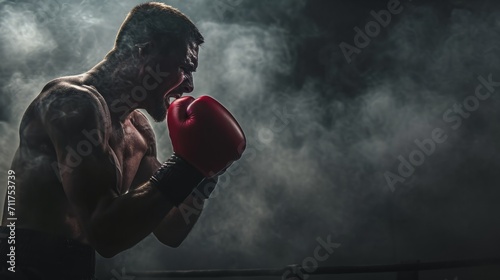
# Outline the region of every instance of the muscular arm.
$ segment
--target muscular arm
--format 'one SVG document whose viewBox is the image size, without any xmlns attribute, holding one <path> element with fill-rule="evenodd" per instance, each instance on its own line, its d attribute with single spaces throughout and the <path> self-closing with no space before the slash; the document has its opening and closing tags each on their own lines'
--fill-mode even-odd
<svg viewBox="0 0 500 280">
<path fill-rule="evenodd" d="M 174 206 L 161 195 L 157 188 L 148 183 L 144 183 L 125 194 L 119 195 L 116 190 L 121 188 L 121 169 L 114 153 L 108 143 L 111 126 L 104 100 L 97 95 L 80 88 L 76 89 L 72 88 L 52 93 L 44 98 L 41 114 L 45 128 L 49 135 L 55 147 L 59 166 L 66 166 L 65 170 L 60 174 L 63 188 L 82 225 L 88 240 L 93 247 L 104 257 L 110 257 L 134 245 L 152 232 Z M 89 149 L 85 143 L 90 143 L 85 136 L 86 132 L 96 132 L 98 136 Z M 78 157 L 74 156 L 77 150 Z"/>
<path fill-rule="evenodd" d="M 164 244 L 171 247 L 178 247 L 185 239 L 196 223 L 203 210 L 204 200 L 200 198 L 195 198 L 189 195 L 184 202 L 178 207 L 173 207 L 163 218 L 153 232 L 157 239 Z M 150 148 L 142 160 L 132 186 L 141 186 L 141 183 L 147 180 L 161 165 L 157 158 L 157 151 L 154 133 L 146 117 L 138 111 L 134 118 L 134 123 L 149 142 Z"/>
<path fill-rule="evenodd" d="M 191 231 L 201 214 L 203 208 L 204 200 L 195 198 L 193 196 L 189 196 L 178 208 L 174 208 L 166 215 L 162 221 L 153 232 L 157 239 L 164 244 L 174 248 L 179 246 Z"/>
</svg>

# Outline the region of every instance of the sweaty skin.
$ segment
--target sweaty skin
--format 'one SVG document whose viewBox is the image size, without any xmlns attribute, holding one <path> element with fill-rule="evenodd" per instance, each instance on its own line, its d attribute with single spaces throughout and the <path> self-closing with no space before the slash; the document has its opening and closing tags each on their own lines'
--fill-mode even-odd
<svg viewBox="0 0 500 280">
<path fill-rule="evenodd" d="M 167 96 L 179 96 L 194 89 L 192 75 L 197 66 L 198 46 L 190 43 L 170 51 L 167 56 L 159 53 L 158 46 L 151 43 L 138 48 L 134 56 L 126 59 L 109 55 L 91 70 L 81 75 L 59 78 L 48 83 L 28 107 L 22 119 L 20 127 L 20 143 L 13 160 L 11 169 L 16 172 L 16 227 L 46 232 L 92 245 L 103 257 L 110 257 L 134 245 L 152 232 L 162 243 L 175 248 L 183 241 L 195 223 L 199 214 L 187 224 L 178 208 L 174 207 L 148 180 L 161 165 L 157 158 L 155 136 L 147 118 L 138 109 L 144 109 L 157 120 L 164 119 L 167 106 L 165 102 Z M 147 96 L 142 99 L 132 95 L 134 87 L 143 86 L 147 80 Z M 153 81 L 149 75 L 151 69 L 161 71 L 163 79 L 153 87 Z M 189 206 L 202 204 L 190 196 L 183 202 Z M 5 204 L 2 225 L 7 225 Z"/>
</svg>

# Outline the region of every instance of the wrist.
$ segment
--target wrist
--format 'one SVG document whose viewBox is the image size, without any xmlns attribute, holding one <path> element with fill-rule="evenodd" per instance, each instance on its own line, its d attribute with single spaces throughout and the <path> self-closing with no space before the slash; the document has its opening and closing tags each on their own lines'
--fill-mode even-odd
<svg viewBox="0 0 500 280">
<path fill-rule="evenodd" d="M 175 154 L 174 154 L 159 168 L 149 180 L 151 184 L 156 186 L 165 197 L 176 206 L 182 203 L 197 186 L 202 182 L 204 178 L 203 174 L 190 164 Z"/>
</svg>

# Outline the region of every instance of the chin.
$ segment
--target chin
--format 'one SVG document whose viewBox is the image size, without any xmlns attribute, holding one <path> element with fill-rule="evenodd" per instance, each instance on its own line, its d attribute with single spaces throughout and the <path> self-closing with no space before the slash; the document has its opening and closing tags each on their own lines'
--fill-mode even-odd
<svg viewBox="0 0 500 280">
<path fill-rule="evenodd" d="M 160 104 L 156 104 L 156 106 L 150 109 L 146 109 L 146 112 L 157 122 L 163 122 L 166 118 L 167 109 L 166 105 L 162 102 L 158 103 Z"/>
</svg>

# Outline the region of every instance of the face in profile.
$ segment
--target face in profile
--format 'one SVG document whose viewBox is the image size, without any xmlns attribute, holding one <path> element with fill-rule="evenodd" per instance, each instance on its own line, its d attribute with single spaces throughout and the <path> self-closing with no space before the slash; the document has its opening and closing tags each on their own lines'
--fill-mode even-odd
<svg viewBox="0 0 500 280">
<path fill-rule="evenodd" d="M 156 87 L 149 86 L 150 90 L 144 106 L 149 115 L 157 122 L 165 120 L 168 107 L 172 101 L 180 97 L 185 93 L 189 93 L 193 91 L 194 87 L 193 80 L 193 72 L 195 72 L 198 64 L 198 46 L 192 42 L 179 47 L 172 49 L 165 54 L 150 55 L 146 64 L 145 76 L 141 79 L 144 81 L 148 74 L 150 81 L 158 81 Z"/>
</svg>

